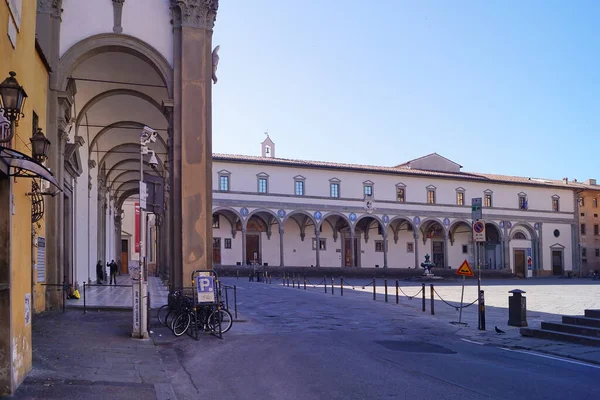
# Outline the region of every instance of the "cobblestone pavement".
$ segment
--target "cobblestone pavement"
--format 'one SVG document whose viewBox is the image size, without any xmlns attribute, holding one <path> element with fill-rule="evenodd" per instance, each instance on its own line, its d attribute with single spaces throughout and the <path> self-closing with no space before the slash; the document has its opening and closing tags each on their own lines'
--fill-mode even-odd
<svg viewBox="0 0 600 400">
<path fill-rule="evenodd" d="M 129 275 L 120 275 L 117 279 L 117 284 L 122 286 L 118 286 L 106 284 L 87 286 L 86 284 L 85 296 L 86 305 L 90 307 L 123 309 L 131 309 L 132 305 L 132 291 L 131 286 L 134 282 Z M 168 290 L 160 279 L 149 275 L 148 280 L 148 291 L 150 292 L 151 308 L 158 308 L 167 303 Z M 84 298 L 83 287 L 80 292 L 81 298 L 76 300 L 67 300 L 67 307 L 79 308 L 83 306 Z"/>
</svg>

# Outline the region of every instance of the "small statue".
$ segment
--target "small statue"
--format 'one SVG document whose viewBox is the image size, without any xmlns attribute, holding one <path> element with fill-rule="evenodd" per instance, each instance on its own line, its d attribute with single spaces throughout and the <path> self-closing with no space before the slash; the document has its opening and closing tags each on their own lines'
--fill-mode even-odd
<svg viewBox="0 0 600 400">
<path fill-rule="evenodd" d="M 214 49 L 212 53 L 212 79 L 214 84 L 216 84 L 218 80 L 216 73 L 218 66 L 219 61 L 219 57 L 218 53 L 221 45 L 217 45 Z"/>
<path fill-rule="evenodd" d="M 424 268 L 424 271 L 423 275 L 432 275 L 431 268 L 436 266 L 435 265 L 435 264 L 431 262 L 430 261 L 430 257 L 427 253 L 425 256 L 425 262 L 421 263 L 421 267 Z"/>
</svg>

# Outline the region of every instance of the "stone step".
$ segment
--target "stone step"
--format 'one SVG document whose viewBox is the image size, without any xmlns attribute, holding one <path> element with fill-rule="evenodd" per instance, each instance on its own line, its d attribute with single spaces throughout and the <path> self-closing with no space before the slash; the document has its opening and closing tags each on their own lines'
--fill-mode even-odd
<svg viewBox="0 0 600 400">
<path fill-rule="evenodd" d="M 600 338 L 594 338 L 590 337 L 553 331 L 539 329 L 525 328 L 521 328 L 520 332 L 522 336 L 530 337 L 574 343 L 591 346 L 600 347 Z"/>
<path fill-rule="evenodd" d="M 600 328 L 588 327 L 578 325 L 574 325 L 558 323 L 546 322 L 541 322 L 541 329 L 559 332 L 591 337 L 600 339 Z"/>
<path fill-rule="evenodd" d="M 585 310 L 585 317 L 597 319 L 600 319 L 600 310 L 598 309 L 594 309 L 596 310 Z"/>
<path fill-rule="evenodd" d="M 600 319 L 584 317 L 585 316 L 563 316 L 562 321 L 564 324 L 577 325 L 593 327 L 600 328 Z"/>
</svg>

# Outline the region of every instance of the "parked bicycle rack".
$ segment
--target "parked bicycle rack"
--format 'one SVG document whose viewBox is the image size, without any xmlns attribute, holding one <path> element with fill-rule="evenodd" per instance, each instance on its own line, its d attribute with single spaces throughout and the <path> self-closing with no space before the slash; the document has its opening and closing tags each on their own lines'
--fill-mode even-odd
<svg viewBox="0 0 600 400">
<path fill-rule="evenodd" d="M 221 311 L 221 303 L 220 284 L 217 273 L 212 269 L 200 269 L 192 272 L 191 277 L 193 290 L 194 318 L 194 325 L 193 336 L 195 340 L 198 340 L 198 306 L 207 307 L 217 311 Z M 215 327 L 215 329 L 210 333 L 222 340 L 222 331 L 221 320 L 219 317 Z"/>
</svg>

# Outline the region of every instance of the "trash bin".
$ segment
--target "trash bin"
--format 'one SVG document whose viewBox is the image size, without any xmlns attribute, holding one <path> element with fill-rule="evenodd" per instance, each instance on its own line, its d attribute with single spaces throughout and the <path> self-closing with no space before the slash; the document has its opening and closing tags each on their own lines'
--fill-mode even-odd
<svg viewBox="0 0 600 400">
<path fill-rule="evenodd" d="M 526 297 L 522 295 L 527 292 L 519 289 L 515 289 L 510 291 L 513 295 L 509 297 L 509 317 L 508 324 L 509 326 L 524 327 L 528 326 L 526 316 Z"/>
</svg>

